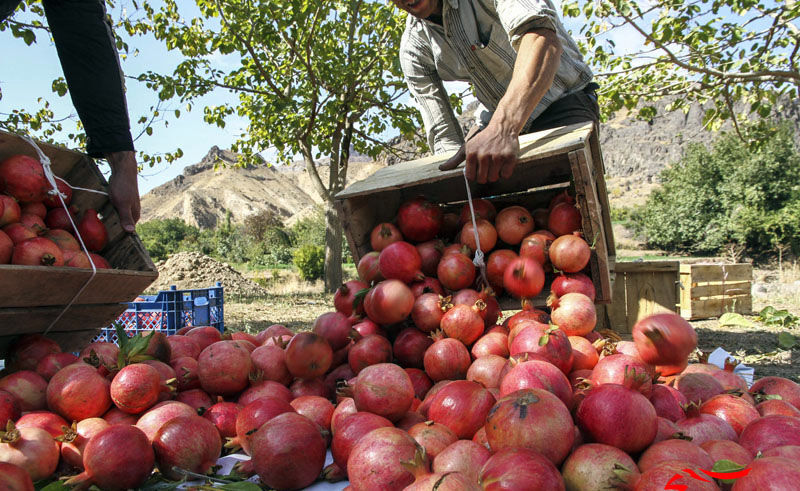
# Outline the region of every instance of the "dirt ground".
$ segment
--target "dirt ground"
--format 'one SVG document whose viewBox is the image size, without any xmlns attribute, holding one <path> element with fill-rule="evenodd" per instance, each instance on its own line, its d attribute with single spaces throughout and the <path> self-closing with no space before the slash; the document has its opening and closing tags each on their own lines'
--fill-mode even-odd
<svg viewBox="0 0 800 491">
<path fill-rule="evenodd" d="M 226 298 L 225 317 L 226 327 L 233 330 L 259 331 L 274 323 L 283 324 L 294 330 L 307 330 L 311 328 L 316 317 L 333 309 L 332 295 L 324 294 L 321 282 L 311 283 L 301 282 L 292 272 L 282 271 L 271 277 L 269 272 L 249 273 L 245 276 L 266 278 L 267 297 L 252 299 Z M 756 315 L 747 315 L 746 318 L 754 323 L 754 327 L 720 326 L 717 319 L 705 319 L 691 322 L 698 334 L 698 349 L 709 352 L 720 346 L 742 362 L 755 369 L 756 377 L 772 375 L 786 377 L 800 382 L 800 364 L 796 363 L 800 352 L 800 345 L 792 350 L 781 349 L 778 343 L 778 333 L 788 331 L 800 339 L 800 327 L 788 328 L 771 327 L 758 322 Z M 800 267 L 795 265 L 790 268 L 783 268 L 783 274 L 774 269 L 756 269 L 754 273 L 753 306 L 755 314 L 768 305 L 800 315 Z M 351 278 L 355 271 L 349 270 L 345 273 Z"/>
</svg>

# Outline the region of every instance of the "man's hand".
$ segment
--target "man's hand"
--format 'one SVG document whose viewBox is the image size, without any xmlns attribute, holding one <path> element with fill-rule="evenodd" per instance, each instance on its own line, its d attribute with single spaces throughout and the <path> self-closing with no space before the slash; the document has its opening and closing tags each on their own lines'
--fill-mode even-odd
<svg viewBox="0 0 800 491">
<path fill-rule="evenodd" d="M 106 154 L 106 158 L 112 170 L 112 174 L 109 180 L 110 188 L 110 198 L 120 217 L 120 221 L 124 230 L 129 233 L 135 233 L 135 225 L 140 217 L 140 202 L 138 188 L 138 165 L 133 151 L 123 151 Z"/>
<path fill-rule="evenodd" d="M 519 149 L 518 134 L 512 130 L 507 130 L 490 123 L 486 128 L 466 143 L 466 177 L 470 180 L 474 180 L 481 184 L 488 182 L 496 182 L 499 178 L 508 179 L 512 174 L 518 160 Z"/>
</svg>

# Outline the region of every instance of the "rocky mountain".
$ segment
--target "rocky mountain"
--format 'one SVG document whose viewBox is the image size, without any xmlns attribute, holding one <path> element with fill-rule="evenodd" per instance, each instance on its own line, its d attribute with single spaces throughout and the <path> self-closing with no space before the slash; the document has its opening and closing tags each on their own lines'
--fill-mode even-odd
<svg viewBox="0 0 800 491">
<path fill-rule="evenodd" d="M 270 210 L 290 224 L 322 201 L 303 165 L 235 167 L 236 154 L 213 146 L 199 163 L 185 168 L 182 175 L 142 196 L 142 221 L 178 217 L 199 228 L 214 228 L 230 212 L 233 221 L 238 222 L 263 210 Z M 655 184 L 657 175 L 666 165 L 678 161 L 691 142 L 709 144 L 716 135 L 704 129 L 702 123 L 703 109 L 695 106 L 688 112 L 664 112 L 662 104 L 652 121 L 642 121 L 622 112 L 600 126 L 600 139 L 606 170 L 607 185 L 611 201 L 622 201 L 628 206 L 645 198 Z M 383 166 L 415 158 L 415 144 L 397 138 L 390 143 L 397 149 L 396 155 L 387 156 L 375 162 L 363 156 L 355 155 L 351 158 L 348 175 L 348 183 L 363 179 Z M 796 102 L 784 109 L 783 117 L 795 122 L 800 142 L 800 103 Z M 471 125 L 473 106 L 468 106 L 460 118 L 463 127 Z M 319 167 L 324 182 L 327 178 L 326 166 Z"/>
</svg>

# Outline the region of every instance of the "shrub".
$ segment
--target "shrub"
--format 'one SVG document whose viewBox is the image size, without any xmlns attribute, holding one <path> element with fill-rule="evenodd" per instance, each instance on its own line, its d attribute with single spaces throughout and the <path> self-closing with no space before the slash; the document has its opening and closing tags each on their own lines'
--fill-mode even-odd
<svg viewBox="0 0 800 491">
<path fill-rule="evenodd" d="M 196 242 L 201 232 L 196 228 L 185 223 L 182 219 L 173 218 L 171 219 L 157 219 L 141 223 L 136 226 L 136 231 L 152 259 L 156 261 L 164 259 L 169 255 L 180 251 L 193 249 L 191 243 Z"/>
<path fill-rule="evenodd" d="M 304 280 L 311 281 L 322 278 L 324 271 L 324 248 L 310 244 L 306 244 L 294 251 L 293 258 L 293 263 L 298 268 L 300 277 Z"/>
</svg>

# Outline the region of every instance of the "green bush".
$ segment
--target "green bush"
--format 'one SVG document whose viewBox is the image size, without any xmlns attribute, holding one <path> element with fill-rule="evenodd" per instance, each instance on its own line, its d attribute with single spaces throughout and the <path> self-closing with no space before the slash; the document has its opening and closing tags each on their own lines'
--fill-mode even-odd
<svg viewBox="0 0 800 491">
<path fill-rule="evenodd" d="M 762 144 L 755 150 L 732 134 L 723 134 L 710 150 L 699 144 L 691 146 L 682 160 L 660 173 L 661 187 L 653 192 L 643 208 L 630 215 L 649 245 L 670 251 L 703 254 L 716 254 L 727 244 L 740 244 L 751 256 L 762 256 L 770 253 L 778 246 L 789 246 L 796 254 L 800 249 L 800 155 L 793 141 L 791 127 L 788 123 L 771 130 L 757 129 L 755 137 Z"/>
<path fill-rule="evenodd" d="M 293 263 L 298 268 L 300 277 L 304 280 L 310 281 L 322 278 L 324 271 L 324 248 L 310 244 L 306 244 L 294 251 L 293 258 Z"/>
<path fill-rule="evenodd" d="M 194 250 L 193 245 L 201 234 L 198 229 L 185 223 L 182 219 L 174 218 L 170 219 L 157 219 L 141 223 L 136 226 L 136 231 L 152 259 L 156 261 L 164 259 L 169 255 L 184 250 Z"/>
</svg>

